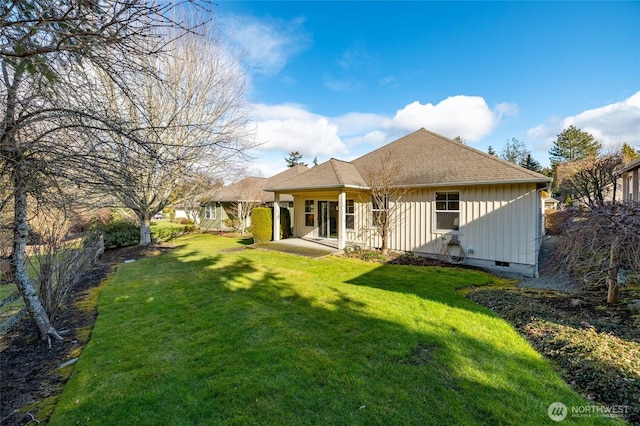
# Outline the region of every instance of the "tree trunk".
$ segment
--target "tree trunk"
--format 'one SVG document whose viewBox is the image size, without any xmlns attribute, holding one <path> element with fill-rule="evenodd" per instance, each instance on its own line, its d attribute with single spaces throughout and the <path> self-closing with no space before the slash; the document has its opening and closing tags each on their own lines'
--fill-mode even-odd
<svg viewBox="0 0 640 426">
<path fill-rule="evenodd" d="M 20 164 L 15 168 L 14 179 L 15 194 L 14 197 L 15 202 L 14 207 L 14 223 L 13 232 L 14 236 L 13 247 L 11 258 L 11 265 L 16 285 L 23 298 L 28 311 L 31 317 L 36 324 L 41 341 L 52 337 L 57 340 L 63 340 L 51 324 L 48 316 L 38 296 L 36 289 L 28 275 L 25 265 L 27 240 L 30 229 L 28 222 L 27 197 L 27 178 L 28 173 L 24 164 Z"/>
<path fill-rule="evenodd" d="M 619 296 L 620 286 L 618 282 L 618 274 L 620 267 L 620 263 L 618 254 L 618 250 L 620 242 L 620 237 L 617 235 L 611 246 L 610 255 L 610 263 L 606 280 L 608 288 L 607 304 L 617 303 L 619 300 Z"/>
<path fill-rule="evenodd" d="M 381 242 L 381 254 L 386 256 L 387 255 L 389 250 L 388 247 L 388 234 L 389 232 L 388 225 L 386 221 L 382 224 L 380 232 Z"/>
<path fill-rule="evenodd" d="M 150 220 L 149 217 L 140 217 L 140 239 L 139 246 L 147 246 L 151 244 Z"/>
</svg>

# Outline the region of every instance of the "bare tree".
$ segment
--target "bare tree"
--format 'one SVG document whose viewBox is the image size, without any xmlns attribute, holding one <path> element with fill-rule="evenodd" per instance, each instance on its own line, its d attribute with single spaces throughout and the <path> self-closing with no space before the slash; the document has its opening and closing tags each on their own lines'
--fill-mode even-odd
<svg viewBox="0 0 640 426">
<path fill-rule="evenodd" d="M 520 165 L 521 163 L 525 162 L 530 153 L 526 147 L 525 143 L 515 138 L 511 138 L 506 140 L 504 145 L 501 151 L 500 157 L 503 159 L 512 163 Z"/>
<path fill-rule="evenodd" d="M 11 210 L 13 215 L 12 246 L 10 261 L 13 278 L 42 339 L 62 339 L 52 325 L 25 267 L 27 242 L 30 231 L 28 212 L 30 203 L 54 203 L 64 194 L 60 190 L 65 179 L 77 177 L 88 159 L 77 149 L 79 139 L 71 137 L 88 128 L 107 128 L 113 131 L 120 126 L 100 105 L 87 103 L 91 88 L 82 84 L 90 79 L 86 68 L 88 64 L 111 76 L 112 81 L 127 95 L 131 94 L 126 82 L 119 77 L 134 70 L 143 75 L 150 71 L 144 62 L 137 60 L 148 55 L 156 55 L 163 51 L 167 39 L 156 29 L 172 26 L 187 29 L 167 16 L 173 4 L 131 0 L 109 0 L 90 2 L 41 0 L 37 1 L 13 1 L 0 6 L 0 57 L 1 61 L 0 105 L 0 180 L 9 182 L 9 190 L 1 191 L 0 207 Z"/>
<path fill-rule="evenodd" d="M 591 209 L 581 210 L 575 210 L 577 215 L 569 224 L 563 235 L 562 251 L 561 256 L 571 272 L 583 281 L 586 285 L 593 286 L 605 285 L 608 290 L 607 303 L 616 303 L 619 298 L 619 291 L 624 282 L 631 279 L 640 280 L 640 211 L 640 203 L 628 203 L 606 203 L 595 205 Z"/>
<path fill-rule="evenodd" d="M 175 40 L 171 45 L 171 55 L 150 59 L 147 67 L 156 69 L 162 80 L 143 74 L 132 73 L 129 77 L 132 86 L 139 87 L 136 98 L 126 97 L 105 73 L 99 73 L 103 83 L 102 89 L 111 113 L 120 117 L 118 121 L 130 125 L 130 131 L 127 135 L 102 129 L 88 134 L 86 157 L 94 158 L 88 171 L 98 191 L 110 193 L 119 204 L 133 210 L 140 224 L 140 245 L 151 244 L 150 221 L 153 215 L 168 205 L 177 186 L 185 177 L 208 170 L 221 171 L 236 158 L 242 156 L 251 145 L 246 130 L 247 119 L 244 98 L 244 75 L 237 61 L 228 55 L 223 42 L 208 31 L 205 37 L 189 34 Z"/>
<path fill-rule="evenodd" d="M 197 172 L 190 175 L 183 176 L 183 177 L 174 189 L 171 204 L 175 206 L 179 206 L 183 208 L 189 219 L 195 224 L 199 224 L 201 218 L 200 215 L 201 199 L 204 194 L 210 193 L 223 187 L 223 181 L 219 178 L 215 178 L 205 173 Z"/>
<path fill-rule="evenodd" d="M 404 165 L 390 152 L 385 152 L 378 155 L 378 160 L 375 167 L 367 168 L 363 171 L 363 176 L 369 185 L 371 195 L 372 209 L 372 221 L 381 239 L 381 245 L 380 249 L 382 254 L 388 254 L 389 238 L 398 225 L 401 220 L 403 203 L 401 201 L 411 190 L 410 185 L 406 182 L 398 183 L 398 178 L 401 174 Z"/>
<path fill-rule="evenodd" d="M 257 179 L 247 178 L 234 185 L 236 201 L 232 203 L 232 207 L 237 218 L 238 222 L 238 230 L 243 236 L 252 213 L 255 208 L 265 205 L 265 197 L 266 193 L 263 191 L 264 185 L 261 183 L 263 179 Z"/>
<path fill-rule="evenodd" d="M 40 298 L 48 315 L 53 315 L 63 301 L 66 295 L 83 273 L 93 266 L 104 250 L 104 242 L 101 236 L 94 232 L 89 232 L 82 237 L 74 240 L 69 240 L 70 221 L 66 219 L 66 212 L 52 208 L 39 210 L 30 222 L 39 239 L 38 244 L 31 247 L 31 252 L 28 260 L 34 270 Z"/>
<path fill-rule="evenodd" d="M 592 207 L 604 204 L 606 200 L 615 202 L 617 183 L 616 170 L 621 161 L 619 154 L 608 154 L 606 155 L 593 155 L 582 159 L 564 163 L 562 169 L 565 174 L 565 178 L 562 184 L 566 191 L 579 197 Z M 609 186 L 612 186 L 612 200 L 607 200 L 606 193 Z"/>
</svg>

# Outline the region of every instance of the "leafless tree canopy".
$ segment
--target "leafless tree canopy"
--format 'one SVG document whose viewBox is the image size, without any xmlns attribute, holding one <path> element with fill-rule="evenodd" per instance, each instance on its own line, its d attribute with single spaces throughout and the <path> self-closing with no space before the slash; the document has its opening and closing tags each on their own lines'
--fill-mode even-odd
<svg viewBox="0 0 640 426">
<path fill-rule="evenodd" d="M 563 181 L 563 192 L 567 192 L 584 201 L 591 207 L 604 204 L 606 201 L 615 201 L 616 188 L 617 184 L 616 171 L 621 161 L 620 155 L 616 154 L 610 154 L 606 155 L 594 155 L 581 159 L 565 163 L 561 166 L 566 177 Z M 607 200 L 606 193 L 607 186 L 612 186 L 611 191 L 613 199 Z"/>
<path fill-rule="evenodd" d="M 112 133 L 122 140 L 134 141 L 137 149 L 153 152 L 148 136 L 162 132 L 145 122 L 139 127 L 133 126 L 135 119 L 123 120 L 109 108 L 109 104 L 95 102 L 104 91 L 93 91 L 97 75 L 106 75 L 114 92 L 131 101 L 144 85 L 130 78 L 133 74 L 162 80 L 153 61 L 167 53 L 169 44 L 200 25 L 185 24 L 170 16 L 176 4 L 134 0 L 105 0 L 100 2 L 67 0 L 10 0 L 0 5 L 0 98 L 0 182 L 10 184 L 0 191 L 0 207 L 13 213 L 11 264 L 14 279 L 42 338 L 61 338 L 51 324 L 25 267 L 27 239 L 30 232 L 28 206 L 33 202 L 66 205 L 64 189 L 87 183 L 79 179 L 91 158 L 84 142 L 88 133 L 99 134 Z M 193 7 L 206 7 L 206 2 L 188 2 Z"/>
<path fill-rule="evenodd" d="M 363 176 L 367 181 L 370 187 L 372 207 L 374 209 L 373 220 L 373 224 L 377 229 L 381 239 L 381 252 L 385 255 L 388 251 L 388 240 L 401 219 L 403 203 L 399 203 L 410 191 L 410 186 L 405 181 L 401 186 L 397 180 L 403 170 L 403 164 L 391 153 L 384 153 L 379 155 L 377 163 L 375 167 L 368 168 L 363 171 Z"/>
<path fill-rule="evenodd" d="M 621 285 L 627 280 L 640 280 L 640 204 L 629 202 L 627 203 L 605 203 L 597 205 L 590 209 L 576 210 L 576 215 L 568 225 L 563 235 L 562 252 L 561 256 L 564 262 L 571 272 L 588 286 L 607 286 L 609 290 L 609 303 L 617 302 L 617 294 Z"/>
<path fill-rule="evenodd" d="M 115 117 L 119 127 L 116 131 L 104 127 L 85 131 L 82 158 L 89 161 L 83 171 L 89 178 L 87 183 L 95 187 L 96 193 L 110 194 L 117 203 L 134 211 L 140 222 L 141 234 L 140 245 L 150 244 L 149 219 L 169 203 L 174 189 L 184 177 L 208 170 L 220 170 L 236 158 L 242 158 L 251 144 L 246 128 L 247 118 L 244 97 L 244 74 L 235 59 L 229 56 L 220 39 L 187 34 L 171 42 L 171 55 L 149 58 L 147 68 L 156 70 L 154 75 L 131 73 L 127 76 L 128 85 L 135 88 L 136 97 L 129 97 L 118 88 L 105 73 L 95 70 L 99 84 L 95 86 L 96 102 L 107 107 L 107 115 Z M 82 129 L 89 129 L 89 122 Z"/>
</svg>

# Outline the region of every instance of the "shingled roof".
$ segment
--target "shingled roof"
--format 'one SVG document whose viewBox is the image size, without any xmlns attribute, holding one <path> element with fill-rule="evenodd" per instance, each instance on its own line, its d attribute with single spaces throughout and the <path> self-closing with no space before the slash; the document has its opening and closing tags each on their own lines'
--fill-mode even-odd
<svg viewBox="0 0 640 426">
<path fill-rule="evenodd" d="M 392 159 L 402 165 L 400 171 L 394 180 L 394 184 L 400 186 L 443 186 L 533 182 L 543 184 L 550 182 L 550 178 L 478 150 L 469 146 L 421 128 L 419 130 L 349 162 L 332 159 L 313 168 L 299 175 L 275 185 L 268 185 L 265 190 L 270 191 L 288 191 L 330 188 L 369 187 L 365 176 L 371 176 L 374 171 L 380 168 L 381 161 Z"/>
<path fill-rule="evenodd" d="M 353 187 L 365 188 L 369 186 L 366 181 L 361 175 L 354 164 L 333 158 L 323 163 L 318 165 L 299 175 L 275 185 L 271 185 L 266 188 L 267 191 L 277 188 L 278 191 L 286 190 L 305 189 L 315 189 Z"/>
<path fill-rule="evenodd" d="M 254 201 L 269 202 L 274 201 L 274 193 L 264 191 L 266 187 L 276 185 L 309 170 L 308 166 L 296 165 L 284 171 L 269 178 L 257 177 L 248 177 L 225 187 L 217 190 L 201 199 L 201 202 L 221 202 Z M 279 199 L 282 201 L 293 201 L 292 197 L 283 196 Z"/>
</svg>

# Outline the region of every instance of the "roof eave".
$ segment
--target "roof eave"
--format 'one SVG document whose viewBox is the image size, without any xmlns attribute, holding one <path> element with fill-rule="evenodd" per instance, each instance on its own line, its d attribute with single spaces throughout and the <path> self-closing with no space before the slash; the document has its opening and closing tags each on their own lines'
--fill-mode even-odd
<svg viewBox="0 0 640 426">
<path fill-rule="evenodd" d="M 394 185 L 395 188 L 417 188 L 440 187 L 463 186 L 495 185 L 508 184 L 533 183 L 546 185 L 551 183 L 551 178 L 545 179 L 523 179 L 519 180 L 489 181 L 473 181 L 447 182 L 404 185 Z M 293 192 L 321 190 L 342 189 L 349 189 L 370 190 L 371 186 L 353 185 L 320 185 L 318 186 L 295 187 L 283 188 L 266 188 L 265 191 L 274 192 Z"/>
<path fill-rule="evenodd" d="M 542 183 L 544 184 L 551 183 L 551 178 L 547 179 L 531 179 L 507 180 L 473 181 L 446 182 L 432 183 L 419 184 L 409 185 L 399 185 L 396 187 L 435 187 L 458 186 L 468 186 L 491 185 L 513 184 L 528 183 Z"/>
<path fill-rule="evenodd" d="M 322 185 L 299 187 L 277 188 L 265 188 L 264 191 L 273 192 L 287 192 L 310 191 L 316 190 L 339 189 L 361 189 L 365 190 L 371 187 L 367 186 L 348 184 L 339 184 L 337 185 Z"/>
</svg>

